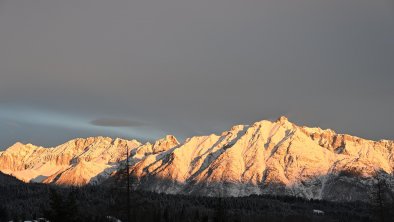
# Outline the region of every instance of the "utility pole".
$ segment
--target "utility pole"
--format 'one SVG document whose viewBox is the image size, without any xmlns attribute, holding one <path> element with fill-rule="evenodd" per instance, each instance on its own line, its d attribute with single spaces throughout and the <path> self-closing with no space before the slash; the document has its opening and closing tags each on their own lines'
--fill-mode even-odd
<svg viewBox="0 0 394 222">
<path fill-rule="evenodd" d="M 382 180 L 379 177 L 378 179 L 377 186 L 377 201 L 379 213 L 380 219 L 381 222 L 383 222 L 385 221 L 384 214 L 383 196 L 382 186 L 383 184 Z"/>
<path fill-rule="evenodd" d="M 126 170 L 127 176 L 126 174 L 127 182 L 127 222 L 130 222 L 130 177 L 129 166 L 130 168 L 129 161 L 129 148 L 126 144 Z"/>
</svg>

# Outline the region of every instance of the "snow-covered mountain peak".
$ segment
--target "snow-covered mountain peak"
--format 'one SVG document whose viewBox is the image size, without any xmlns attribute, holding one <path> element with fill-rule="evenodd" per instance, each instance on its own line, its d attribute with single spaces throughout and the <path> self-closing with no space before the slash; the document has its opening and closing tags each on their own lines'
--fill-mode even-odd
<svg viewBox="0 0 394 222">
<path fill-rule="evenodd" d="M 164 151 L 179 145 L 180 144 L 176 138 L 175 136 L 171 135 L 166 135 L 165 137 L 156 141 L 153 146 L 153 149 L 157 149 L 159 148 L 163 150 Z"/>
<path fill-rule="evenodd" d="M 386 178 L 390 187 L 394 190 L 394 180 L 392 175 L 394 171 L 394 142 L 389 140 L 373 141 L 344 134 L 338 134 L 329 129 L 325 130 L 317 127 L 298 126 L 281 116 L 277 121 L 262 120 L 249 125 L 237 125 L 222 133 L 191 137 L 180 143 L 174 136 L 169 135 L 152 143 L 143 144 L 135 140 L 113 139 L 106 137 L 94 137 L 74 139 L 56 147 L 46 148 L 18 143 L 0 153 L 0 171 L 13 175 L 21 180 L 66 185 L 100 184 L 103 180 L 110 185 L 112 179 L 118 177 L 116 172 L 121 169 L 126 158 L 126 149 L 130 152 L 130 171 L 136 179 L 134 188 L 159 192 L 204 195 L 211 196 L 223 195 L 230 196 L 241 196 L 253 194 L 286 194 L 313 198 L 350 200 L 367 198 L 375 176 L 379 174 Z"/>
<path fill-rule="evenodd" d="M 280 116 L 277 120 L 276 122 L 284 123 L 289 122 L 288 118 L 285 116 Z"/>
</svg>

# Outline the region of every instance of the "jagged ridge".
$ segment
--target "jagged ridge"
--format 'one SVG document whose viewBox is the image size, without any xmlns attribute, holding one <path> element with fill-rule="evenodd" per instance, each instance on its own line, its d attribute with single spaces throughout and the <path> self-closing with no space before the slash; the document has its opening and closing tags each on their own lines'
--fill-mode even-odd
<svg viewBox="0 0 394 222">
<path fill-rule="evenodd" d="M 394 161 L 393 154 L 394 142 L 386 140 L 376 141 L 367 140 L 348 135 L 338 134 L 331 130 L 324 130 L 317 128 L 300 127 L 288 121 L 286 117 L 282 117 L 275 121 L 260 121 L 250 125 L 238 125 L 219 135 L 197 136 L 180 143 L 171 135 L 152 144 L 118 139 L 114 140 L 102 137 L 74 140 L 54 148 L 44 148 L 31 145 L 16 144 L 0 154 L 0 170 L 25 181 L 34 181 L 67 185 L 78 185 L 99 183 L 116 174 L 126 156 L 125 151 L 127 145 L 130 150 L 134 188 L 159 192 L 214 196 L 241 196 L 255 194 L 275 193 L 334 200 L 365 200 L 374 182 L 374 178 L 378 175 L 385 177 L 392 191 Z"/>
</svg>

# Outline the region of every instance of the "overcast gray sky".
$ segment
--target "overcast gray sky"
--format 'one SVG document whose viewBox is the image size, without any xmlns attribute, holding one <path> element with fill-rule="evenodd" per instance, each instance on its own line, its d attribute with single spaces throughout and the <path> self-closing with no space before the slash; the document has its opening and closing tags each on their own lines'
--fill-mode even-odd
<svg viewBox="0 0 394 222">
<path fill-rule="evenodd" d="M 75 137 L 103 135 L 150 140 L 172 133 L 181 139 L 190 136 L 222 131 L 235 124 L 246 124 L 263 119 L 274 119 L 284 114 L 297 124 L 332 128 L 336 131 L 373 139 L 394 139 L 394 2 L 390 0 L 190 0 L 17 0 L 0 0 L 0 147 L 4 148 L 20 140 L 50 147 Z"/>
</svg>

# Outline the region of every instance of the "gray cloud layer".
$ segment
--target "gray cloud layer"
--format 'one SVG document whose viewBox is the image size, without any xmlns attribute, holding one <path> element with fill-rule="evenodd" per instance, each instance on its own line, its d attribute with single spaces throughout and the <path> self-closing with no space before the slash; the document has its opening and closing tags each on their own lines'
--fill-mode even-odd
<svg viewBox="0 0 394 222">
<path fill-rule="evenodd" d="M 394 3 L 390 0 L 331 0 L 271 0 L 263 1 L 209 0 L 193 1 L 183 0 L 121 1 L 87 0 L 55 0 L 21 1 L 2 0 L 0 6 L 0 108 L 7 109 L 21 105 L 45 114 L 48 110 L 76 118 L 83 116 L 86 122 L 105 116 L 112 119 L 129 119 L 144 123 L 148 122 L 162 133 L 155 134 L 147 132 L 144 137 L 153 139 L 165 133 L 171 133 L 183 138 L 191 135 L 217 132 L 237 123 L 249 123 L 257 120 L 285 115 L 297 123 L 333 128 L 340 132 L 345 132 L 369 138 L 393 138 L 394 126 L 393 84 L 394 80 Z M 16 128 L 8 115 L 0 118 L 1 129 L 0 144 L 8 145 L 18 140 L 26 140 L 43 145 L 59 142 L 71 137 L 94 134 L 90 129 L 85 129 L 83 135 L 77 128 L 65 131 L 63 127 L 53 129 L 38 122 L 30 123 L 19 121 Z M 143 132 L 135 129 L 127 134 L 131 138 Z M 35 114 L 25 112 L 25 119 L 33 119 Z"/>
</svg>

